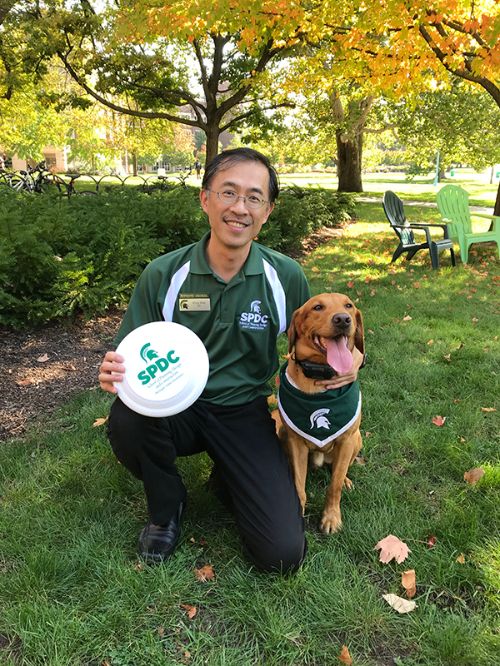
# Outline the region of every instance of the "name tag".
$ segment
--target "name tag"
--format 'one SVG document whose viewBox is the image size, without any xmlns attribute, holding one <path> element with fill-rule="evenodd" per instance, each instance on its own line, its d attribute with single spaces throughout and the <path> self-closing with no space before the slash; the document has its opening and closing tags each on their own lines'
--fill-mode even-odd
<svg viewBox="0 0 500 666">
<path fill-rule="evenodd" d="M 182 311 L 210 311 L 210 298 L 198 298 L 181 297 L 179 300 L 179 309 Z"/>
</svg>

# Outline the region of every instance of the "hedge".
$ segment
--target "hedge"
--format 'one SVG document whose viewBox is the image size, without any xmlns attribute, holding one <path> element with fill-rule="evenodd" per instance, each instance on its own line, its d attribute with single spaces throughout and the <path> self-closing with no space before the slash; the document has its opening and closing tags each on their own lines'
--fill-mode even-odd
<svg viewBox="0 0 500 666">
<path fill-rule="evenodd" d="M 36 195 L 0 188 L 0 324 L 17 328 L 28 325 L 35 325 L 81 313 L 88 317 L 104 311 L 114 304 L 125 305 L 139 275 L 146 264 L 159 255 L 199 239 L 209 226 L 199 204 L 197 188 L 178 187 L 170 191 L 147 194 L 135 188 L 114 189 L 98 196 L 74 196 L 69 199 L 46 195 Z M 352 215 L 354 202 L 351 195 L 338 195 L 328 190 L 291 188 L 283 191 L 268 223 L 263 228 L 258 240 L 284 253 L 299 254 L 302 242 L 311 232 L 323 226 L 337 226 Z"/>
</svg>

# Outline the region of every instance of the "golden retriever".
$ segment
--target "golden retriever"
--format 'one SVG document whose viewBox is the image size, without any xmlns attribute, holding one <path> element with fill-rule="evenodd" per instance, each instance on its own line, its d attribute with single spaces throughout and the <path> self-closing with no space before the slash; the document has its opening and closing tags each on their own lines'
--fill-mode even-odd
<svg viewBox="0 0 500 666">
<path fill-rule="evenodd" d="M 313 297 L 294 313 L 288 332 L 289 352 L 286 370 L 282 367 L 278 397 L 278 404 L 281 421 L 280 435 L 288 454 L 298 495 L 304 512 L 306 501 L 306 481 L 309 453 L 312 452 L 313 462 L 318 466 L 325 462 L 331 463 L 332 474 L 320 526 L 321 530 L 327 534 L 339 530 L 342 523 L 340 505 L 341 494 L 344 484 L 349 490 L 352 484 L 346 475 L 349 468 L 363 445 L 360 432 L 361 410 L 361 398 L 357 381 L 345 387 L 327 391 L 315 381 L 319 379 L 329 379 L 336 374 L 343 374 L 351 369 L 353 361 L 351 352 L 355 346 L 364 355 L 364 334 L 362 314 L 347 296 L 339 293 L 324 293 Z"/>
</svg>

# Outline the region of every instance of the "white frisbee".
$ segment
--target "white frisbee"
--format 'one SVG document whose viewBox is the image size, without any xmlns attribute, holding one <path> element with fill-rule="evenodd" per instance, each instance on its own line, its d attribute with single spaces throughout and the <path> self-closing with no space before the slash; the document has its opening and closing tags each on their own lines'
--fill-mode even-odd
<svg viewBox="0 0 500 666">
<path fill-rule="evenodd" d="M 169 416 L 181 412 L 194 403 L 201 394 L 207 382 L 209 370 L 209 361 L 207 352 L 201 340 L 194 332 L 182 325 L 171 322 L 153 322 L 139 327 L 128 334 L 121 342 L 116 351 L 124 357 L 125 374 L 122 382 L 115 383 L 120 399 L 131 409 L 146 416 L 159 417 Z"/>
</svg>

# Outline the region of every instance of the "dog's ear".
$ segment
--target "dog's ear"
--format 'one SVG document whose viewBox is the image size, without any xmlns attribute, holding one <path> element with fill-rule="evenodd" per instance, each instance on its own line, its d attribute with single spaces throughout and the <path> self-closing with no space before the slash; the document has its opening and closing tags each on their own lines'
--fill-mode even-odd
<svg viewBox="0 0 500 666">
<path fill-rule="evenodd" d="M 293 313 L 290 325 L 288 329 L 288 351 L 289 353 L 293 350 L 297 336 L 296 321 L 298 310 Z"/>
<path fill-rule="evenodd" d="M 354 339 L 354 343 L 356 348 L 363 354 L 365 353 L 364 332 L 364 327 L 363 320 L 361 312 L 357 308 L 356 313 L 356 327 Z"/>
</svg>

